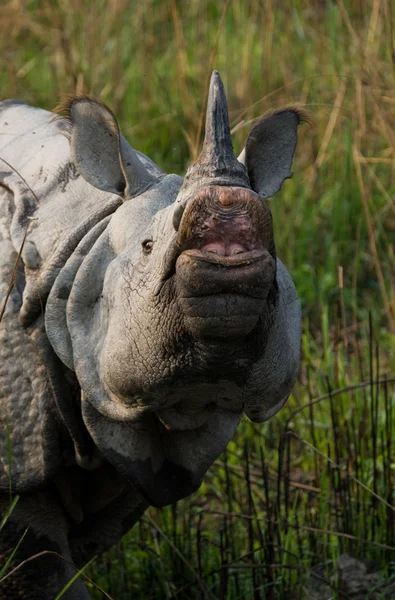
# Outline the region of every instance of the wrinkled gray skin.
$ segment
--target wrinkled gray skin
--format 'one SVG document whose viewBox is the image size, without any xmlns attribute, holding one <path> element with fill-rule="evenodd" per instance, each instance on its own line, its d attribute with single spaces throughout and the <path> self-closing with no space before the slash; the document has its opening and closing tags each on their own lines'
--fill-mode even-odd
<svg viewBox="0 0 395 600">
<path fill-rule="evenodd" d="M 230 440 L 243 413 L 258 423 L 270 418 L 282 407 L 291 390 L 299 367 L 300 306 L 292 280 L 276 256 L 270 214 L 264 200 L 274 194 L 289 175 L 301 114 L 288 107 L 259 120 L 250 133 L 239 162 L 234 156 L 230 137 L 225 94 L 218 73 L 214 72 L 209 91 L 205 140 L 199 160 L 188 170 L 185 178 L 165 174 L 145 156 L 134 151 L 120 134 L 114 115 L 101 104 L 81 97 L 68 104 L 68 118 L 54 118 L 53 114 L 11 100 L 0 103 L 0 297 L 3 303 L 26 228 L 27 233 L 15 281 L 0 328 L 0 511 L 8 506 L 9 483 L 21 499 L 0 536 L 0 566 L 29 524 L 29 531 L 17 555 L 18 561 L 42 550 L 53 550 L 79 565 L 116 542 L 138 519 L 148 504 L 164 506 L 197 490 L 206 471 Z M 0 598 L 52 599 L 73 574 L 73 568 L 53 555 L 32 561 L 0 585 Z M 89 598 L 82 583 L 75 583 L 65 595 L 68 600 Z"/>
</svg>

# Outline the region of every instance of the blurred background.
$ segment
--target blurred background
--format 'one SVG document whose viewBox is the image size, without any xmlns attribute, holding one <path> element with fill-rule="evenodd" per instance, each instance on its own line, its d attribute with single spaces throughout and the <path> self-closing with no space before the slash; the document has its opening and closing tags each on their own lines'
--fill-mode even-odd
<svg viewBox="0 0 395 600">
<path fill-rule="evenodd" d="M 395 3 L 391 0 L 140 0 L 2 0 L 0 7 L 0 94 L 52 110 L 66 93 L 93 93 L 114 110 L 126 139 L 169 172 L 182 173 L 199 152 L 204 132 L 204 117 L 209 78 L 213 67 L 219 70 L 226 87 L 235 149 L 240 152 L 252 122 L 267 110 L 292 103 L 307 109 L 313 124 L 303 124 L 293 167 L 294 175 L 271 202 L 277 251 L 295 281 L 304 312 L 303 355 L 299 380 L 287 405 L 271 422 L 256 427 L 245 419 L 227 450 L 210 471 L 198 494 L 170 508 L 148 511 L 142 521 L 115 548 L 88 568 L 92 598 L 103 598 L 99 585 L 114 599 L 254 598 L 263 599 L 395 598 L 394 444 L 395 360 Z M 340 567 L 345 556 L 366 560 L 367 573 L 373 573 L 359 597 L 350 589 Z"/>
</svg>

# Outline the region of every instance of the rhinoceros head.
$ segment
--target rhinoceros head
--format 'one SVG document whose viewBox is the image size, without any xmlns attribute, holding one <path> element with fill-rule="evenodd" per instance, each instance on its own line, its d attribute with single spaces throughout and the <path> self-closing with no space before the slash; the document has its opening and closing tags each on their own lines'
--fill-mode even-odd
<svg viewBox="0 0 395 600">
<path fill-rule="evenodd" d="M 299 340 L 299 309 L 295 293 L 280 307 L 279 282 L 271 216 L 264 199 L 273 195 L 289 175 L 301 115 L 295 108 L 284 109 L 260 120 L 250 133 L 240 162 L 233 153 L 224 88 L 217 72 L 212 73 L 207 110 L 206 133 L 202 153 L 183 178 L 163 174 L 153 163 L 132 149 L 121 135 L 114 115 L 101 104 L 81 97 L 69 105 L 70 137 L 73 160 L 81 175 L 92 185 L 124 199 L 116 212 L 88 232 L 57 278 L 47 304 L 47 332 L 53 346 L 64 363 L 75 370 L 82 390 L 82 409 L 84 422 L 100 451 L 153 505 L 165 505 L 193 492 L 200 484 L 204 473 L 229 442 L 244 410 L 253 420 L 266 420 L 282 406 L 290 391 L 297 371 Z M 290 281 L 283 286 L 284 293 L 293 286 Z M 282 266 L 281 278 L 288 276 Z"/>
</svg>

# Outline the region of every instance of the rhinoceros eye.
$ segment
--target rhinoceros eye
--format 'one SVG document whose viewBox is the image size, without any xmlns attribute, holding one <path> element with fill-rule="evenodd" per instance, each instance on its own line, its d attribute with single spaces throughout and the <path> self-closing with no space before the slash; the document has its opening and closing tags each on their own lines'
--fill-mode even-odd
<svg viewBox="0 0 395 600">
<path fill-rule="evenodd" d="M 144 254 L 149 254 L 152 252 L 153 246 L 153 241 L 150 239 L 148 239 L 142 242 L 142 246 Z"/>
</svg>

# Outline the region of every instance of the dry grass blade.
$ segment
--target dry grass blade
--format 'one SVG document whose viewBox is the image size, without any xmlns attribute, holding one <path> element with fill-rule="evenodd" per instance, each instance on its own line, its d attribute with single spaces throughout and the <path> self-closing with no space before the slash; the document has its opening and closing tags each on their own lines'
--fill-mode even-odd
<svg viewBox="0 0 395 600">
<path fill-rule="evenodd" d="M 334 102 L 332 111 L 327 125 L 315 163 L 315 166 L 319 169 L 323 163 L 326 157 L 328 147 L 332 138 L 335 127 L 342 107 L 347 86 L 347 77 L 343 77 L 340 83 L 339 89 Z"/>
<path fill-rule="evenodd" d="M 374 51 L 374 44 L 379 18 L 380 8 L 381 4 L 381 0 L 374 0 L 373 3 L 370 19 L 366 45 L 366 52 L 369 57 L 373 55 Z"/>
<path fill-rule="evenodd" d="M 19 264 L 20 264 L 22 253 L 26 239 L 27 234 L 29 226 L 30 226 L 30 222 L 28 222 L 25 228 L 24 235 L 17 257 L 12 273 L 10 282 L 0 312 L 0 322 L 1 322 L 5 312 L 8 300 L 10 296 L 12 290 L 15 283 L 16 278 Z"/>
</svg>

